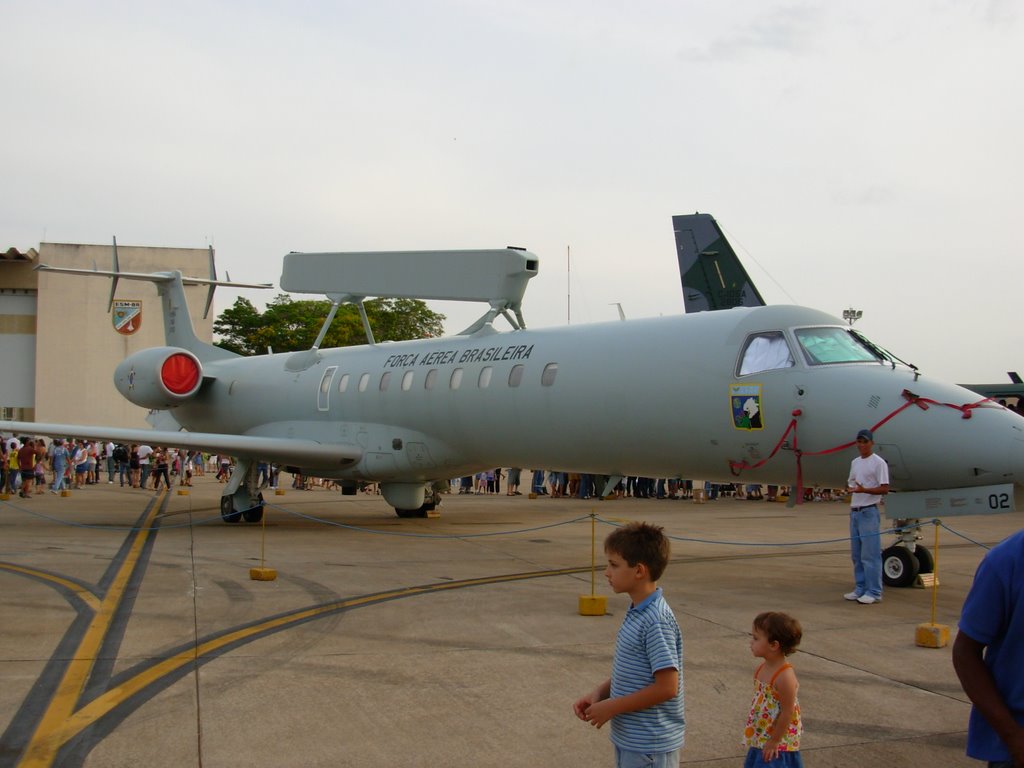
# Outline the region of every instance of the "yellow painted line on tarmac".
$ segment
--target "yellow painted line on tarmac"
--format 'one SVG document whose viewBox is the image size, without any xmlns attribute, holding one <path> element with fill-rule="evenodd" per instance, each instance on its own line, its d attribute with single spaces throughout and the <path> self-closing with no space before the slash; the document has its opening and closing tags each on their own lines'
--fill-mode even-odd
<svg viewBox="0 0 1024 768">
<path fill-rule="evenodd" d="M 153 503 L 143 525 L 133 532 L 134 539 L 126 555 L 94 614 L 24 754 L 18 765 L 24 768 L 48 768 L 52 766 L 59 750 L 76 731 L 68 731 L 69 722 L 93 667 L 98 653 L 146 542 L 153 530 L 152 524 L 160 505 L 162 493 Z"/>
<path fill-rule="evenodd" d="M 100 600 L 94 593 L 85 587 L 70 580 L 50 573 L 10 563 L 0 562 L 0 570 L 5 570 L 14 573 L 19 573 L 34 577 L 43 581 L 62 586 L 72 592 L 90 608 L 94 611 L 99 610 Z"/>
<path fill-rule="evenodd" d="M 562 575 L 568 575 L 589 571 L 590 567 L 561 569 L 476 578 L 431 585 L 405 588 L 377 594 L 347 599 L 303 609 L 219 636 L 172 656 L 141 672 L 106 692 L 73 713 L 69 712 L 63 728 L 57 736 L 59 742 L 54 745 L 54 752 L 69 740 L 130 698 L 167 675 L 194 661 L 233 643 L 273 630 L 277 630 L 343 609 L 365 606 L 394 599 L 467 587 Z M 36 763 L 23 762 L 22 765 L 35 767 Z"/>
</svg>

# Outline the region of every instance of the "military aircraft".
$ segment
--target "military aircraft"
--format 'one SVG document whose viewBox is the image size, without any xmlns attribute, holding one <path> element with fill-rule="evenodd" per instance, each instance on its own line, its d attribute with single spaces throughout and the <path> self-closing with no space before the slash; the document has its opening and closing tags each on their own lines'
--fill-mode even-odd
<svg viewBox="0 0 1024 768">
<path fill-rule="evenodd" d="M 1024 402 L 1024 382 L 1016 371 L 1007 372 L 1010 382 L 983 384 L 961 384 L 965 388 L 989 398 L 1006 402 L 1013 401 L 1019 408 Z"/>
<path fill-rule="evenodd" d="M 686 314 L 727 309 L 738 306 L 763 307 L 766 303 L 716 221 L 710 214 L 673 215 L 673 225 Z M 887 504 L 887 515 L 895 521 L 897 540 L 895 544 L 883 550 L 883 578 L 889 586 L 909 586 L 918 574 L 932 573 L 933 559 L 928 549 L 920 544 L 920 519 L 905 514 L 909 509 L 898 496 L 892 496 Z M 1010 398 L 1019 404 L 1024 398 L 1024 384 L 1015 372 L 1009 372 L 1010 384 L 960 385 L 990 400 Z M 931 508 L 928 513 L 932 518 L 941 513 L 949 515 L 979 512 L 974 505 L 957 502 Z M 879 445 L 879 453 L 889 461 L 891 469 L 898 456 L 891 446 Z M 1001 504 L 989 504 L 990 509 L 1006 509 Z M 987 511 L 983 504 L 979 511 Z"/>
<path fill-rule="evenodd" d="M 292 253 L 285 256 L 281 287 L 289 291 L 326 294 L 334 304 L 355 302 L 366 324 L 367 344 L 349 348 L 319 349 L 333 312 L 311 350 L 243 358 L 197 339 L 184 308 L 186 279 L 179 272 L 135 273 L 60 269 L 66 272 L 154 282 L 162 301 L 166 345 L 131 354 L 114 370 L 114 385 L 132 404 L 173 414 L 175 429 L 144 430 L 85 425 L 0 422 L 0 430 L 36 434 L 102 437 L 203 449 L 237 456 L 237 468 L 222 492 L 221 513 L 225 522 L 260 521 L 263 512 L 254 470 L 257 460 L 271 461 L 308 475 L 335 478 L 349 494 L 363 481 L 379 482 L 384 499 L 402 516 L 418 515 L 431 506 L 426 484 L 498 466 L 557 469 L 604 475 L 606 493 L 622 476 L 685 477 L 718 481 L 845 487 L 855 435 L 863 426 L 875 429 L 877 450 L 890 464 L 893 491 L 888 503 L 902 505 L 901 518 L 931 517 L 951 509 L 1012 510 L 1014 484 L 1024 481 L 1024 418 L 955 385 L 937 381 L 902 362 L 828 313 L 797 306 L 738 307 L 724 311 L 528 330 L 521 311 L 527 282 L 539 273 L 540 259 L 528 251 L 509 248 L 490 250 L 353 253 Z M 367 296 L 487 301 L 488 310 L 464 332 L 442 338 L 376 343 L 361 304 Z M 500 315 L 512 326 L 505 332 L 494 327 Z"/>
</svg>

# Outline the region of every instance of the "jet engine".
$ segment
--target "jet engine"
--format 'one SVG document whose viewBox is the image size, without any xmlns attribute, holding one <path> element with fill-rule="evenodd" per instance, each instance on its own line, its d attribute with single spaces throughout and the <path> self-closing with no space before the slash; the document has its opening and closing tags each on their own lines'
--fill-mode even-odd
<svg viewBox="0 0 1024 768">
<path fill-rule="evenodd" d="M 195 395 L 202 383 L 202 367 L 198 358 L 187 350 L 175 347 L 156 347 L 139 351 L 125 358 L 116 368 L 114 374 L 115 387 L 129 401 L 142 407 L 161 410 L 175 407 Z"/>
</svg>

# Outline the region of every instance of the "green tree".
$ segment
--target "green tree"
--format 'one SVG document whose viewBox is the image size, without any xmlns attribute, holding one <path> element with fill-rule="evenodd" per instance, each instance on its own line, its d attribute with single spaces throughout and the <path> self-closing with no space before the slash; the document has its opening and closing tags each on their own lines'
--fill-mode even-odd
<svg viewBox="0 0 1024 768">
<path fill-rule="evenodd" d="M 278 294 L 261 314 L 249 300 L 240 297 L 214 321 L 214 331 L 219 337 L 218 346 L 246 356 L 266 354 L 269 348 L 276 352 L 298 351 L 311 348 L 330 309 L 330 302 L 322 300 L 294 300 L 286 294 Z M 440 336 L 443 332 L 444 315 L 431 311 L 423 301 L 411 299 L 374 299 L 364 303 L 376 341 L 396 341 Z M 322 344 L 322 348 L 349 346 L 365 343 L 366 339 L 359 313 L 355 305 L 347 304 L 340 307 Z"/>
</svg>

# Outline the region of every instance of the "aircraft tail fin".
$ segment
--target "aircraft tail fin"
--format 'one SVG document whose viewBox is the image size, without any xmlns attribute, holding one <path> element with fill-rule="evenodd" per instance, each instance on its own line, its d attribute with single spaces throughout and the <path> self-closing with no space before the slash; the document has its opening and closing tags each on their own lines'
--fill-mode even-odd
<svg viewBox="0 0 1024 768">
<path fill-rule="evenodd" d="M 672 216 L 685 309 L 685 313 L 724 309 L 740 306 L 764 306 L 765 302 L 714 218 L 708 214 L 697 213 Z"/>
<path fill-rule="evenodd" d="M 204 317 L 208 316 L 212 301 L 213 290 L 218 286 L 257 288 L 272 288 L 270 283 L 254 284 L 217 280 L 211 247 L 210 252 L 210 278 L 187 277 L 177 270 L 146 273 L 121 271 L 115 238 L 112 252 L 113 270 L 84 269 L 57 267 L 41 264 L 35 267 L 40 271 L 95 277 L 105 277 L 112 280 L 108 312 L 112 307 L 119 280 L 135 280 L 155 283 L 160 298 L 163 313 L 165 344 L 188 350 L 203 362 L 237 356 L 232 352 L 202 341 L 196 336 L 188 311 L 188 305 L 184 285 L 209 285 Z"/>
</svg>

